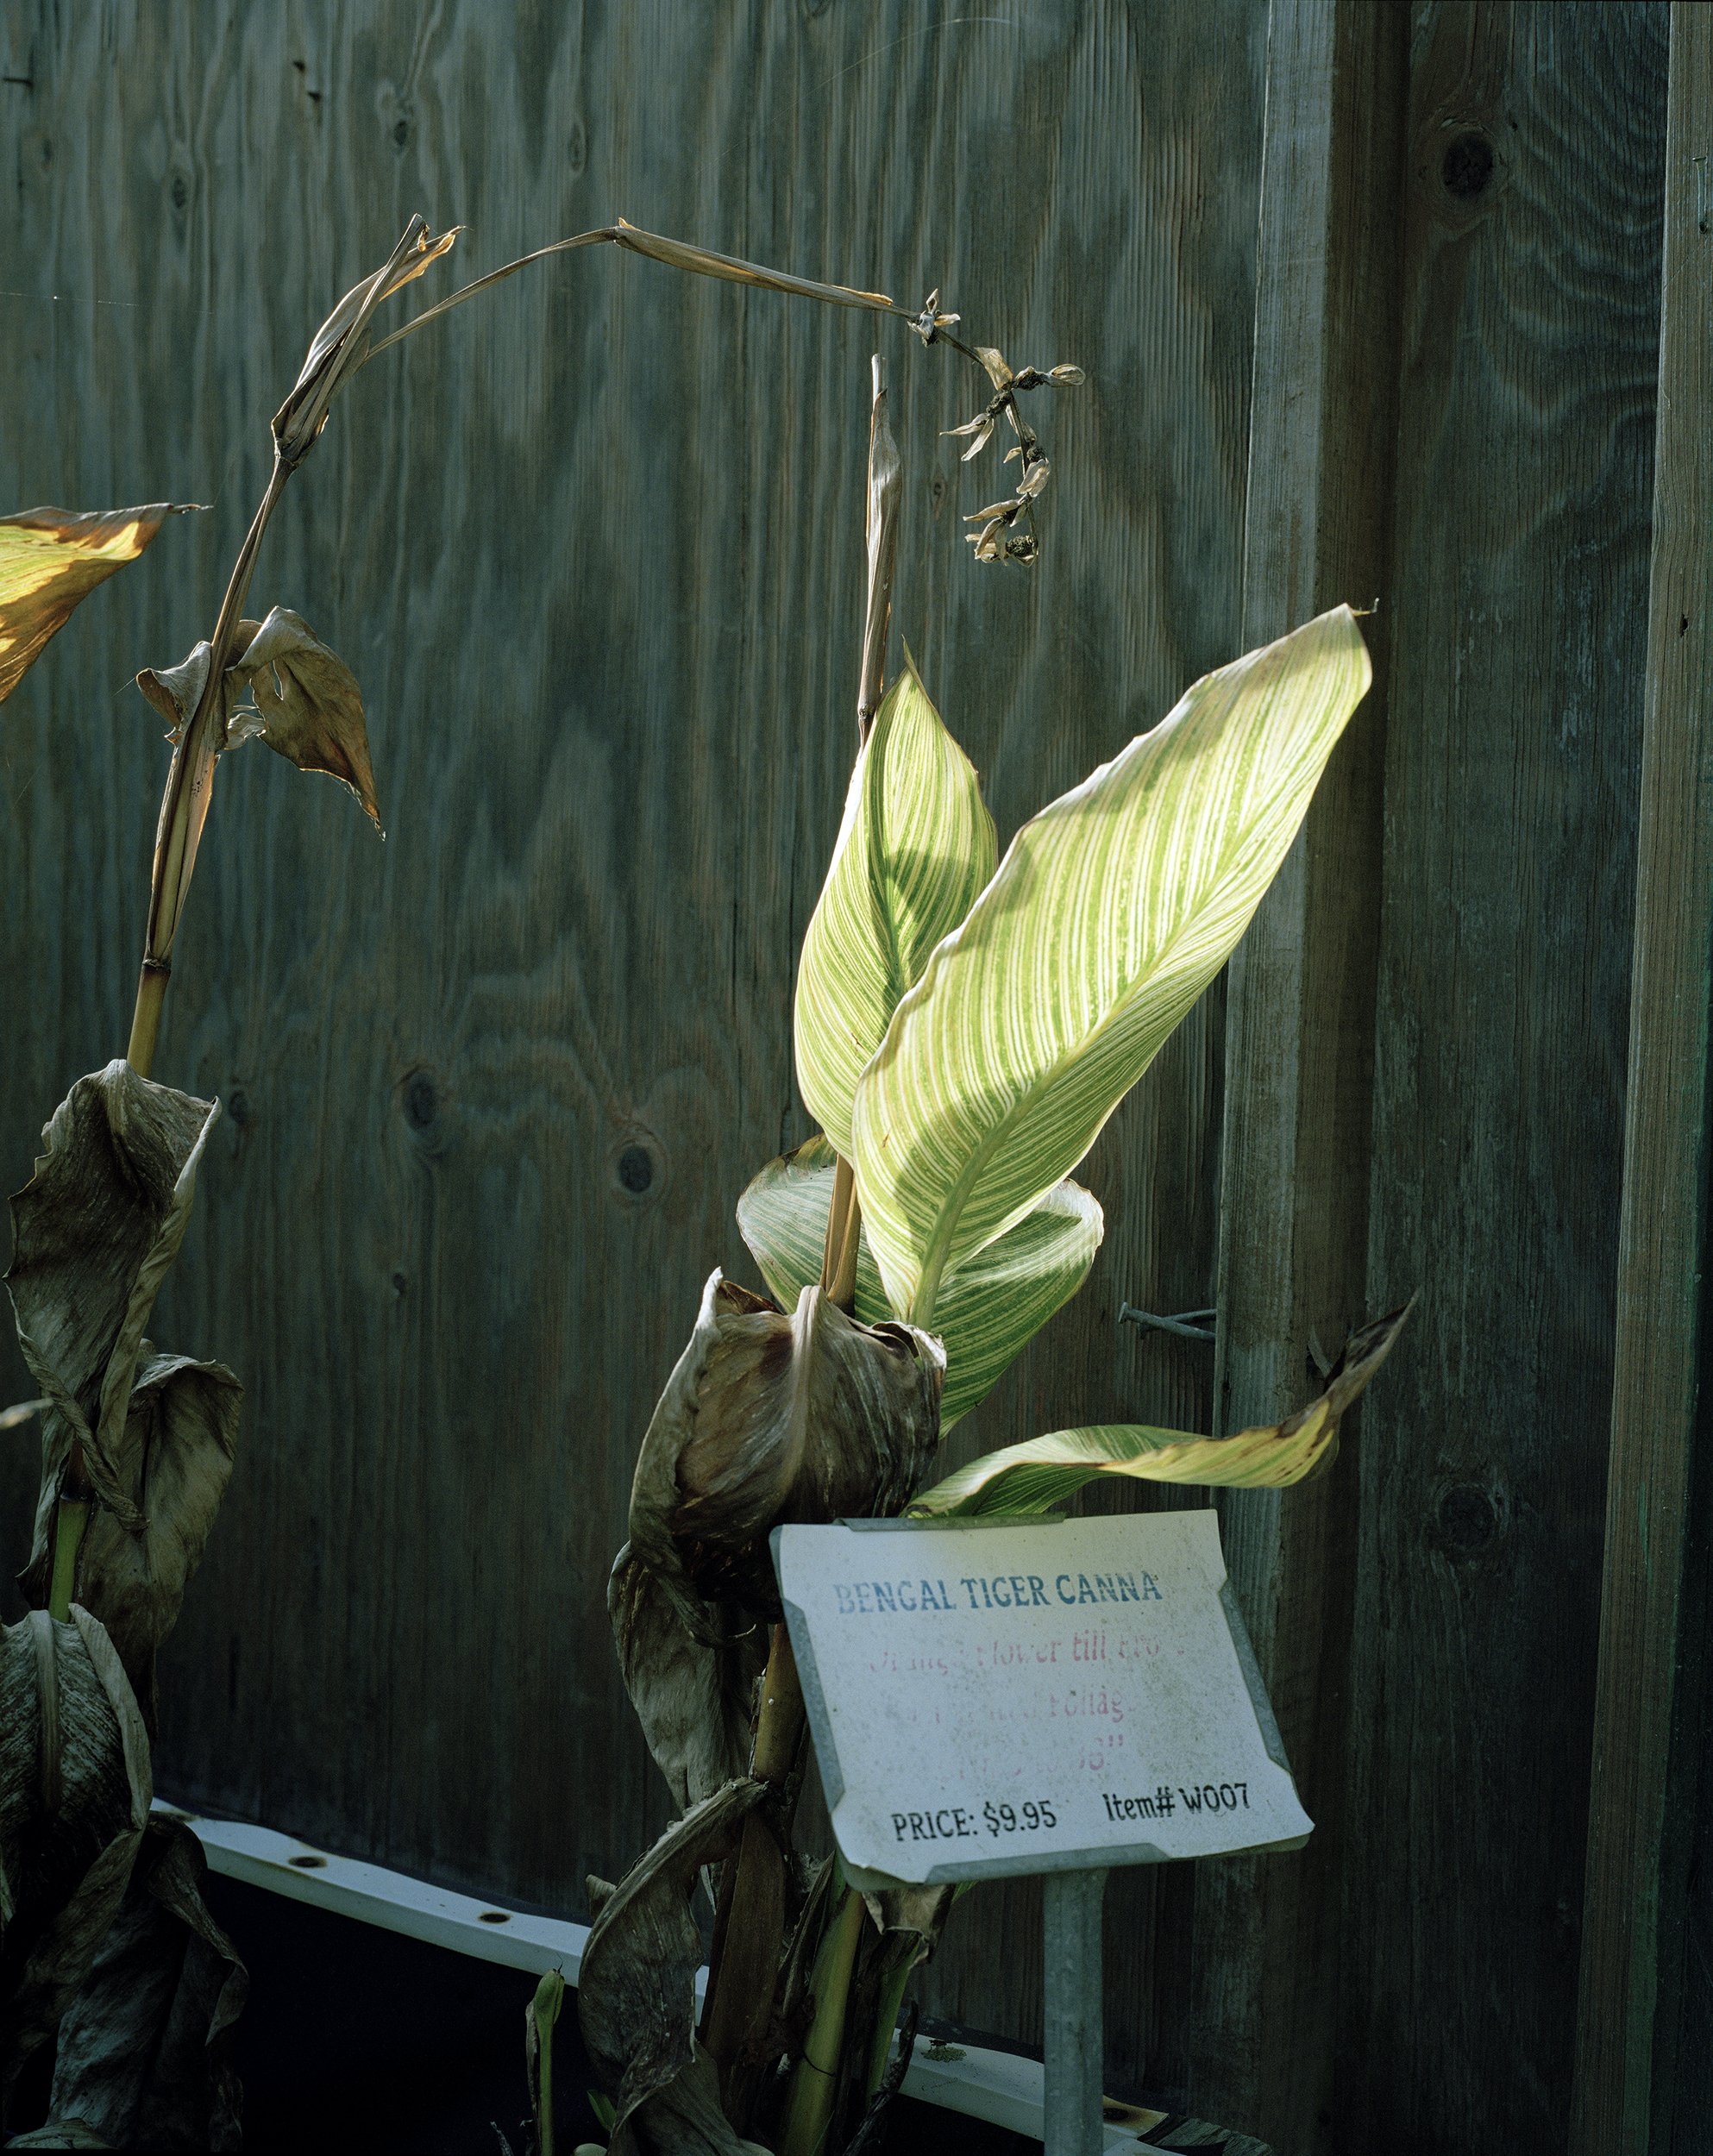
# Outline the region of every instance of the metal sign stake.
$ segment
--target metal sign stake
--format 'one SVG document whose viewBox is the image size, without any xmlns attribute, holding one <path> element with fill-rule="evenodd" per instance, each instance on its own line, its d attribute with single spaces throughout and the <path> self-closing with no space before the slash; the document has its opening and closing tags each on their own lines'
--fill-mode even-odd
<svg viewBox="0 0 1713 2156">
<path fill-rule="evenodd" d="M 1043 1875 L 1044 1946 L 1045 2156 L 1101 2156 L 1103 2140 L 1103 2023 L 1101 1909 L 1107 1874 L 1104 1869 L 1056 1871 Z"/>
</svg>

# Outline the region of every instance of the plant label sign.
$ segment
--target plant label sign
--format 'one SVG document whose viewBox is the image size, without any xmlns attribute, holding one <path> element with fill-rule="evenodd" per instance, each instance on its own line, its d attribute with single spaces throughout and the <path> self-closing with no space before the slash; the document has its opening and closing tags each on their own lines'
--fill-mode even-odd
<svg viewBox="0 0 1713 2156">
<path fill-rule="evenodd" d="M 853 1883 L 926 1883 L 1300 1846 L 1310 1833 L 1225 1572 L 1215 1514 L 1208 1510 L 1020 1524 L 882 1522 L 783 1526 L 774 1533 L 774 1553 L 835 1837 Z"/>
</svg>

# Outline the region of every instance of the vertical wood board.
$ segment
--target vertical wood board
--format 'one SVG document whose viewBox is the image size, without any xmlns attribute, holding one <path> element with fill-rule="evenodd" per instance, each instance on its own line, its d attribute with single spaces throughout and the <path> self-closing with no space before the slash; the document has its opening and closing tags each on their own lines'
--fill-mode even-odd
<svg viewBox="0 0 1713 2156">
<path fill-rule="evenodd" d="M 1333 2147 L 1419 2156 L 1451 2147 L 1562 2148 L 1570 2101 L 1612 1352 L 1654 416 L 1666 13 L 1655 7 L 1443 5 L 1415 15 L 1397 475 L 1369 1268 L 1376 1307 L 1421 1291 L 1419 1317 L 1365 1406 L 1352 1687 L 1361 1735 L 1350 1747 L 1347 1817 L 1366 1827 L 1346 1873 L 1343 2049 Z"/>
<path fill-rule="evenodd" d="M 1713 16 L 1678 8 L 1672 17 L 1657 432 L 1622 1224 L 1617 1260 L 1616 1325 L 1572 2147 L 1581 2156 L 1616 2148 L 1693 2147 L 1706 2134 L 1707 2059 L 1713 2044 L 1706 1961 L 1707 1881 L 1695 1849 L 1697 1795 L 1710 1675 L 1705 1638 L 1709 1483 L 1704 1383 L 1709 1223 L 1710 1002 L 1713 1000 L 1713 450 L 1707 398 L 1713 379 L 1713 227 L 1707 160 L 1713 152 Z M 1674 2106 L 1686 2138 L 1670 2141 Z"/>
</svg>

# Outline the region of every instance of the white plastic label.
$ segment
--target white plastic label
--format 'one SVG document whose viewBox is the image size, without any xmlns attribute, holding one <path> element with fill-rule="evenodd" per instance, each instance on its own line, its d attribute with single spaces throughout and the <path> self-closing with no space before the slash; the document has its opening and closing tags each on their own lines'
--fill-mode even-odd
<svg viewBox="0 0 1713 2156">
<path fill-rule="evenodd" d="M 855 1883 L 923 1883 L 1160 1861 L 1250 1849 L 1299 1847 L 1312 1829 L 1295 1790 L 1250 1648 L 1227 1586 L 1215 1514 L 1198 1511 L 1007 1526 L 792 1526 L 775 1531 L 773 1549 L 835 1836 Z"/>
</svg>

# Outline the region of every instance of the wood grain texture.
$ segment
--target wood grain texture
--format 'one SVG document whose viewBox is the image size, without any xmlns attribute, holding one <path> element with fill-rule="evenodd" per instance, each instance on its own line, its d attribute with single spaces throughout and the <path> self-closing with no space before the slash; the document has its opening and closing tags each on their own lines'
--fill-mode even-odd
<svg viewBox="0 0 1713 2156">
<path fill-rule="evenodd" d="M 1617 1307 L 1572 2142 L 1575 2154 L 1704 2146 L 1710 2053 L 1705 1869 L 1696 1865 L 1697 1789 L 1708 1717 L 1706 1640 L 1710 1431 L 1704 1384 L 1710 1113 L 1713 1113 L 1713 441 L 1706 396 L 1713 380 L 1713 13 L 1673 9 L 1664 209 L 1665 254 Z M 1686 1924 L 1691 1869 L 1703 1870 Z"/>
<path fill-rule="evenodd" d="M 1454 2148 L 1562 2149 L 1571 2087 L 1612 1357 L 1655 401 L 1666 13 L 1656 6 L 1442 6 L 1415 12 L 1396 490 L 1368 1292 L 1376 1308 L 1421 1291 L 1418 1317 L 1364 1406 L 1346 1816 L 1354 1830 L 1343 1902 L 1342 2046 L 1333 2148 L 1418 2156 Z"/>
<path fill-rule="evenodd" d="M 1219 1274 L 1218 1425 L 1226 1432 L 1278 1421 L 1309 1396 L 1316 1367 L 1364 1318 L 1372 1054 L 1387 654 L 1397 604 L 1390 558 L 1409 29 L 1405 13 L 1350 0 L 1276 0 L 1271 12 L 1244 582 L 1244 644 L 1265 643 L 1342 600 L 1365 608 L 1377 682 L 1334 755 L 1297 842 L 1229 968 Z M 1323 2145 L 1337 2051 L 1340 1884 L 1352 1856 L 1340 1806 L 1351 1701 L 1344 1682 L 1355 1585 L 1358 1457 L 1352 1425 L 1334 1472 L 1297 1491 L 1227 1493 L 1221 1505 L 1227 1557 L 1315 1834 L 1300 1858 L 1230 1859 L 1199 1867 L 1191 2043 L 1196 2099 L 1212 2115 L 1239 2119 L 1296 2156 Z"/>
<path fill-rule="evenodd" d="M 9 240 L 0 309 L 0 500 L 85 505 L 187 494 L 215 505 L 93 599 L 7 708 L 0 736 L 0 929 L 8 960 L 0 1150 L 16 1186 L 53 1104 L 125 1037 L 164 749 L 129 677 L 204 636 L 267 465 L 267 422 L 330 302 L 385 256 L 411 210 L 466 225 L 459 276 L 610 217 L 919 299 L 932 285 L 1014 361 L 1081 360 L 1091 382 L 1039 417 L 1055 471 L 1034 576 L 976 571 L 957 534 L 995 479 L 938 437 L 981 401 L 977 377 L 902 330 L 593 252 L 524 274 L 373 365 L 347 396 L 268 533 L 254 597 L 299 610 L 364 686 L 387 840 L 377 843 L 347 798 L 255 753 L 224 768 L 181 938 L 155 1075 L 223 1100 L 186 1250 L 159 1307 L 162 1340 L 229 1360 L 249 1388 L 240 1469 L 163 1669 L 162 1784 L 191 1799 L 442 1879 L 579 1912 L 586 1872 L 618 1873 L 664 1819 L 665 1801 L 618 1685 L 602 1603 L 638 1438 L 714 1263 L 746 1269 L 731 1208 L 756 1165 L 805 1134 L 788 1050 L 791 972 L 844 797 L 862 600 L 861 502 L 871 339 L 885 348 L 908 486 L 894 616 L 1007 832 L 1236 651 L 1264 12 L 1250 0 L 1209 0 L 1188 40 L 1174 6 L 677 5 L 295 1 L 243 9 L 19 0 L 1 16 L 0 159 Z M 1116 1327 L 1120 1301 L 1182 1309 L 1209 1299 L 1222 1029 L 1217 995 L 1186 1025 L 1089 1163 L 1109 1229 L 1092 1284 L 957 1438 L 954 1460 L 1040 1427 L 1125 1418 L 1208 1427 L 1202 1351 Z M 1108 1929 L 1113 2077 L 1180 2084 L 1188 1880 L 1135 1876 L 1114 1888 Z M 1028 1890 L 1001 1890 L 963 1907 L 929 1987 L 936 2010 L 1028 2039 L 1040 2024 Z M 22 1553 L 35 1472 L 22 1447 L 0 1457 L 9 1549 Z M 9 1345 L 0 1398 L 24 1389 Z"/>
</svg>

